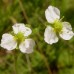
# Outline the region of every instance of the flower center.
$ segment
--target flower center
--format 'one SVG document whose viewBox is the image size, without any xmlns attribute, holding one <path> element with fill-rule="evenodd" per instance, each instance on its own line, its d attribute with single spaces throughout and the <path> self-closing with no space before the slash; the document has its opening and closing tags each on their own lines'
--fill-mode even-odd
<svg viewBox="0 0 74 74">
<path fill-rule="evenodd" d="M 61 31 L 63 26 L 62 27 L 62 22 L 59 20 L 55 20 L 54 24 L 53 25 L 54 29 L 56 32 L 60 32 Z"/>
<path fill-rule="evenodd" d="M 15 39 L 17 40 L 18 44 L 25 40 L 24 34 L 20 32 L 15 35 Z"/>
</svg>

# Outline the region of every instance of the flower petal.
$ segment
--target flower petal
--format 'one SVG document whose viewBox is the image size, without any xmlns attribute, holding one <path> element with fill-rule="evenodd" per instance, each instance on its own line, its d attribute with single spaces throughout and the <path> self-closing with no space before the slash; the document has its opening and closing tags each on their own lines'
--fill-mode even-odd
<svg viewBox="0 0 74 74">
<path fill-rule="evenodd" d="M 32 30 L 30 28 L 26 27 L 25 28 L 24 36 L 29 36 L 32 32 Z"/>
<path fill-rule="evenodd" d="M 17 23 L 12 26 L 12 27 L 15 34 L 17 34 L 19 32 L 24 32 L 25 30 L 25 25 L 22 23 Z"/>
<path fill-rule="evenodd" d="M 55 32 L 53 28 L 49 26 L 45 29 L 44 38 L 45 42 L 49 43 L 47 44 L 52 44 L 58 42 L 58 37 L 57 37 Z"/>
<path fill-rule="evenodd" d="M 24 53 L 32 53 L 33 52 L 33 48 L 35 45 L 35 43 L 33 39 L 25 39 L 25 41 L 20 44 L 19 47 L 20 51 Z"/>
<path fill-rule="evenodd" d="M 72 28 L 70 24 L 71 23 L 66 22 L 62 22 L 63 28 L 60 34 L 60 37 L 64 39 L 65 40 L 69 40 L 73 37 L 73 33 Z"/>
<path fill-rule="evenodd" d="M 23 36 L 27 36 L 31 34 L 32 32 L 30 28 L 26 27 L 25 26 L 23 23 L 18 23 L 20 24 L 16 24 L 12 26 L 14 33 L 17 34 L 19 32 L 21 32 L 25 35 Z"/>
<path fill-rule="evenodd" d="M 5 34 L 2 35 L 1 45 L 0 43 L 1 47 L 2 47 L 8 50 L 12 50 L 16 48 L 17 44 L 17 43 L 12 35 L 10 34 L 5 33 Z"/>
<path fill-rule="evenodd" d="M 51 6 L 50 6 L 46 9 L 45 14 L 45 16 L 46 18 L 49 23 L 55 23 L 53 22 L 57 19 L 60 19 L 60 12 L 58 8 Z"/>
</svg>

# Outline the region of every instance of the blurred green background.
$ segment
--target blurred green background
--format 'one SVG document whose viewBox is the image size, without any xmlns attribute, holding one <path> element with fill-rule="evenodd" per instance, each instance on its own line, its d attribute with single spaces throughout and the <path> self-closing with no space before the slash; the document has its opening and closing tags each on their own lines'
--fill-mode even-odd
<svg viewBox="0 0 74 74">
<path fill-rule="evenodd" d="M 24 23 L 31 28 L 33 32 L 31 36 L 35 41 L 36 43 L 34 50 L 35 51 L 31 54 L 24 54 L 20 52 L 20 50 L 7 51 L 4 49 L 0 47 L 0 74 L 74 74 L 74 38 L 68 41 L 64 41 L 64 40 L 60 38 L 57 44 L 49 45 L 46 43 L 45 42 L 43 38 L 44 38 L 44 31 L 46 27 L 45 24 L 47 22 L 45 16 L 45 10 L 49 5 L 53 5 L 60 9 L 61 13 L 61 17 L 64 16 L 65 16 L 63 20 L 66 21 L 70 22 L 72 26 L 74 32 L 74 0 L 0 0 L 0 41 L 2 37 L 2 34 L 9 32 L 12 30 L 12 25 L 17 22 L 20 23 Z"/>
</svg>

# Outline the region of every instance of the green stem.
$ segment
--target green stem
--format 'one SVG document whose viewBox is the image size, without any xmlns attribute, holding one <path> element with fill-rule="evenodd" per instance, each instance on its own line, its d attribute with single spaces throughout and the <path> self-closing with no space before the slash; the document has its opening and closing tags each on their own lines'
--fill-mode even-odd
<svg viewBox="0 0 74 74">
<path fill-rule="evenodd" d="M 15 52 L 14 53 L 14 70 L 15 74 L 18 74 L 17 63 L 17 56 Z"/>
<path fill-rule="evenodd" d="M 32 70 L 30 61 L 29 56 L 28 54 L 25 54 L 28 65 L 29 70 L 30 74 Z"/>
</svg>

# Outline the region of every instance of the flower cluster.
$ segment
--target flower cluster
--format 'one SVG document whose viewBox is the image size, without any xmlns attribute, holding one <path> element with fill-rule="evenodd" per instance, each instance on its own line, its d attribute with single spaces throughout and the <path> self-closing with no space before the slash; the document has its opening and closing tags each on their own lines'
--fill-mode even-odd
<svg viewBox="0 0 74 74">
<path fill-rule="evenodd" d="M 30 28 L 26 27 L 24 24 L 20 23 L 19 24 L 15 24 L 11 27 L 13 28 L 13 33 L 12 34 L 6 33 L 2 35 L 1 45 L 0 43 L 1 47 L 2 47 L 8 50 L 12 50 L 16 48 L 19 48 L 21 52 L 26 53 L 32 53 L 33 52 L 33 48 L 35 44 L 34 40 L 30 38 L 27 38 L 32 32 Z"/>
<path fill-rule="evenodd" d="M 47 44 L 52 44 L 58 42 L 59 38 L 58 37 L 59 35 L 62 39 L 66 40 L 70 40 L 74 35 L 73 30 L 72 32 L 72 28 L 69 22 L 62 22 L 62 19 L 60 19 L 60 13 L 59 9 L 53 6 L 49 6 L 45 11 L 45 15 L 48 22 L 49 23 L 45 30 L 44 34 L 44 38 L 45 42 L 49 43 Z M 19 48 L 21 52 L 26 53 L 32 53 L 33 52 L 33 48 L 35 45 L 35 41 L 33 39 L 29 38 L 27 38 L 32 32 L 30 28 L 26 27 L 23 23 L 18 23 L 20 24 L 15 24 L 12 26 L 13 30 L 13 32 L 11 34 L 7 33 L 3 34 L 2 37 L 2 38 L 0 46 L 8 50 L 11 50 Z"/>
<path fill-rule="evenodd" d="M 44 37 L 45 42 L 49 43 L 47 44 L 52 44 L 58 42 L 59 38 L 58 39 L 58 35 L 65 40 L 69 40 L 73 37 L 74 33 L 73 34 L 72 28 L 69 22 L 62 22 L 62 20 L 60 18 L 60 12 L 58 8 L 51 6 L 50 6 L 46 9 L 45 14 L 46 18 L 49 24 L 50 24 L 52 25 L 48 25 L 46 29 L 45 28 Z"/>
</svg>

